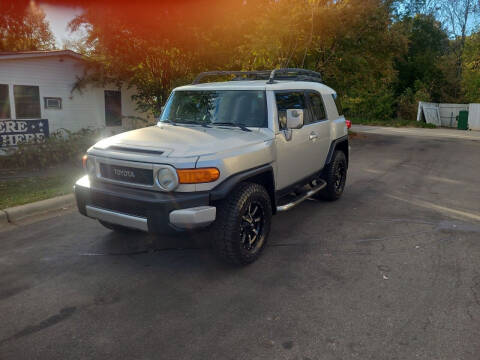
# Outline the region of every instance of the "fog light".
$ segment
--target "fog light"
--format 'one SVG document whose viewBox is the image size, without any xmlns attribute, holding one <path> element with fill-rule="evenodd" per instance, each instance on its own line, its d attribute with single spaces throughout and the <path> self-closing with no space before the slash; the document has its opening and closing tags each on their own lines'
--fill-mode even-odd
<svg viewBox="0 0 480 360">
<path fill-rule="evenodd" d="M 163 168 L 158 171 L 157 176 L 157 182 L 160 188 L 165 191 L 172 191 L 176 188 L 178 184 L 178 180 L 177 175 L 175 171 L 169 168 Z"/>
</svg>

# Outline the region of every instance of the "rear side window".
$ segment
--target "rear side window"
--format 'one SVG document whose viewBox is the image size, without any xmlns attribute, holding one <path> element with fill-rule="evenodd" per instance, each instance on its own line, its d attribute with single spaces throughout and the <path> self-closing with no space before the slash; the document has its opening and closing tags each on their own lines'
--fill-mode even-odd
<svg viewBox="0 0 480 360">
<path fill-rule="evenodd" d="M 318 93 L 310 92 L 307 95 L 310 102 L 312 113 L 311 122 L 317 122 L 321 121 L 326 120 L 326 114 L 325 110 L 321 96 Z"/>
<path fill-rule="evenodd" d="M 344 114 L 340 99 L 336 93 L 335 92 L 332 96 L 336 105 L 339 116 L 342 116 Z"/>
<path fill-rule="evenodd" d="M 278 113 L 278 117 L 279 127 L 281 130 L 286 129 L 286 109 L 305 109 L 305 102 L 304 93 L 300 91 L 293 91 L 291 92 L 279 92 L 275 93 Z"/>
</svg>

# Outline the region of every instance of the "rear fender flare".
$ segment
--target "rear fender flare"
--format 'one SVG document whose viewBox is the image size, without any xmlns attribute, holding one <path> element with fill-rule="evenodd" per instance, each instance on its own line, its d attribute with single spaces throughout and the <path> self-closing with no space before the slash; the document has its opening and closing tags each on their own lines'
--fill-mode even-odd
<svg viewBox="0 0 480 360">
<path fill-rule="evenodd" d="M 329 150 L 328 154 L 326 159 L 324 168 L 331 162 L 336 149 L 341 148 L 346 148 L 346 152 L 345 154 L 347 161 L 347 168 L 348 166 L 349 155 L 348 146 L 348 135 L 346 135 L 332 141 Z"/>
</svg>

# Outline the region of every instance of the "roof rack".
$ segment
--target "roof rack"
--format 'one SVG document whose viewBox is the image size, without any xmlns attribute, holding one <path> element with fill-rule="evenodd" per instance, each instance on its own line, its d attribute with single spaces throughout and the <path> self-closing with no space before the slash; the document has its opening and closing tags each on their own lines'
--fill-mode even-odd
<svg viewBox="0 0 480 360">
<path fill-rule="evenodd" d="M 322 82 L 322 77 L 320 73 L 313 71 L 305 69 L 297 68 L 282 68 L 280 69 L 275 69 L 271 71 L 269 79 L 267 83 L 270 84 L 274 84 L 276 79 L 279 80 L 306 81 L 315 82 Z"/>
<path fill-rule="evenodd" d="M 268 80 L 266 84 L 274 84 L 276 80 L 304 81 L 313 82 L 322 82 L 321 74 L 317 72 L 309 70 L 297 68 L 283 68 L 279 69 L 275 69 L 271 71 L 267 70 L 261 71 L 213 71 L 200 73 L 191 84 L 200 84 L 204 78 L 212 76 L 222 76 L 233 75 L 236 77 L 232 79 L 232 81 L 247 80 Z"/>
<path fill-rule="evenodd" d="M 267 79 L 270 74 L 270 71 L 211 71 L 207 72 L 203 72 L 198 75 L 191 84 L 197 84 L 201 83 L 201 80 L 207 77 L 214 76 L 222 76 L 233 75 L 237 76 L 233 80 L 237 81 L 246 79 L 255 80 L 263 80 Z"/>
</svg>

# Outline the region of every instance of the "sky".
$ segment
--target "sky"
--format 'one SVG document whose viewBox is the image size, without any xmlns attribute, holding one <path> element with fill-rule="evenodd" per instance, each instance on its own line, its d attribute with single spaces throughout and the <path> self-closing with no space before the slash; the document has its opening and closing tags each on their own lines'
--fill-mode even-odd
<svg viewBox="0 0 480 360">
<path fill-rule="evenodd" d="M 58 6 L 49 4 L 39 3 L 39 7 L 43 9 L 45 13 L 47 21 L 50 23 L 50 28 L 56 40 L 56 45 L 59 49 L 63 47 L 64 40 L 74 40 L 79 38 L 80 34 L 73 34 L 68 31 L 67 28 L 68 23 L 77 15 L 81 14 L 82 10 L 80 7 L 76 7 Z"/>
</svg>

